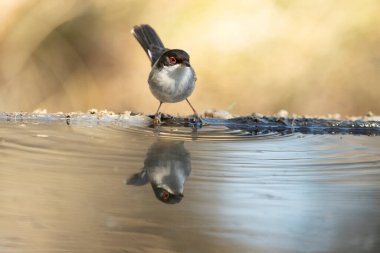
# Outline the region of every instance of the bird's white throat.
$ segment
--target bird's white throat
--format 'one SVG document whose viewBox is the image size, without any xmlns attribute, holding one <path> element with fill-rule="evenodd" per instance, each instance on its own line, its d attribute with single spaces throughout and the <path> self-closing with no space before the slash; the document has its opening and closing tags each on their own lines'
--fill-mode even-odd
<svg viewBox="0 0 380 253">
<path fill-rule="evenodd" d="M 190 96 L 194 88 L 196 79 L 194 71 L 191 67 L 185 66 L 178 64 L 171 66 L 165 66 L 159 70 L 155 69 L 150 73 L 149 82 L 150 87 L 153 94 L 157 99 L 163 102 L 178 102 L 183 100 Z"/>
</svg>

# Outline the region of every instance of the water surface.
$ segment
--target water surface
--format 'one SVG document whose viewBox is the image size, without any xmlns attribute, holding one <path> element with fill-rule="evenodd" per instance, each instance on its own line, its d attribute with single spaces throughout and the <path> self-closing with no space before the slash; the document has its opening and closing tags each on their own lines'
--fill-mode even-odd
<svg viewBox="0 0 380 253">
<path fill-rule="evenodd" d="M 253 135 L 249 132 L 217 126 L 207 126 L 197 130 L 180 127 L 161 127 L 160 131 L 142 126 L 84 124 L 1 122 L 0 127 L 0 252 L 380 252 L 380 136 L 330 135 L 316 135 L 297 133 L 269 133 Z M 172 197 L 152 186 L 152 180 L 163 180 L 176 196 Z"/>
</svg>

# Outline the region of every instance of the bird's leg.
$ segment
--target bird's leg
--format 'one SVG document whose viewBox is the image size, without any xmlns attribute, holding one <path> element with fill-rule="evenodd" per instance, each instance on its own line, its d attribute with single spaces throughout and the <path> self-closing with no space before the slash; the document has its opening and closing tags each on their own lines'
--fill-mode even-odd
<svg viewBox="0 0 380 253">
<path fill-rule="evenodd" d="M 153 126 L 159 126 L 161 122 L 161 115 L 159 111 L 161 107 L 162 103 L 160 100 L 160 103 L 155 115 L 153 122 Z"/>
<path fill-rule="evenodd" d="M 202 122 L 201 115 L 200 116 L 191 104 L 187 98 L 186 99 L 186 100 L 189 105 L 193 111 L 194 113 L 194 123 L 198 124 L 199 122 L 201 127 L 202 126 Z"/>
<path fill-rule="evenodd" d="M 195 116 L 195 117 L 200 118 L 200 116 L 196 111 L 187 98 L 186 99 L 186 100 L 189 105 L 193 111 Z"/>
</svg>

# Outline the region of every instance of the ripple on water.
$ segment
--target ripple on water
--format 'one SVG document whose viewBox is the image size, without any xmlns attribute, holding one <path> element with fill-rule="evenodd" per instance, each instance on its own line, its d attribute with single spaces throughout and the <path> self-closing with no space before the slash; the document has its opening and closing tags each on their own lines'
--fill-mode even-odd
<svg viewBox="0 0 380 253">
<path fill-rule="evenodd" d="M 152 249 L 181 252 L 184 248 L 199 252 L 229 252 L 245 247 L 240 252 L 251 252 L 255 249 L 264 252 L 304 252 L 305 247 L 310 252 L 374 252 L 379 235 L 380 215 L 378 207 L 380 202 L 380 137 L 341 135 L 318 135 L 294 133 L 290 134 L 254 132 L 227 128 L 222 126 L 207 126 L 196 130 L 180 127 L 162 127 L 158 129 L 135 126 L 106 125 L 26 124 L 0 124 L 0 196 L 0 249 L 3 237 L 10 235 L 19 239 L 21 249 L 35 248 L 39 251 L 74 250 L 80 248 L 88 248 L 94 252 L 101 241 L 102 247 L 114 250 Z M 124 183 L 133 175 L 140 173 L 152 145 L 163 140 L 175 143 L 183 141 L 184 147 L 191 156 L 192 169 L 184 187 L 184 198 L 180 204 L 169 207 L 156 200 L 151 186 L 135 187 Z"/>
<path fill-rule="evenodd" d="M 289 136 L 293 134 L 289 133 L 287 134 L 275 132 L 270 132 L 262 133 L 254 132 L 242 129 L 233 129 L 223 126 L 206 126 L 202 128 L 195 129 L 188 127 L 168 127 L 162 126 L 158 128 L 150 128 L 146 127 L 130 126 L 124 127 L 114 125 L 108 127 L 115 131 L 124 131 L 131 134 L 154 137 L 157 137 L 175 140 L 196 141 L 244 141 L 256 139 L 264 139 L 279 138 Z"/>
</svg>

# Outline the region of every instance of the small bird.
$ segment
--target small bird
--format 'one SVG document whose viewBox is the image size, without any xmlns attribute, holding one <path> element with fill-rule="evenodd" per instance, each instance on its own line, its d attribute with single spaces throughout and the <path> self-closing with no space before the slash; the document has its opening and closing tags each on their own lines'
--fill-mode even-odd
<svg viewBox="0 0 380 253">
<path fill-rule="evenodd" d="M 160 116 L 159 111 L 163 103 L 174 103 L 186 100 L 193 111 L 196 119 L 200 120 L 199 115 L 189 101 L 188 98 L 193 92 L 197 78 L 194 70 L 190 65 L 188 53 L 180 49 L 171 49 L 165 48 L 159 37 L 153 28 L 146 24 L 134 26 L 131 32 L 140 44 L 150 59 L 152 68 L 148 80 L 149 86 L 152 93 L 159 101 L 160 103 L 154 118 L 154 125 L 160 125 Z"/>
<path fill-rule="evenodd" d="M 159 140 L 157 142 L 153 143 L 147 152 L 143 167 L 140 173 L 136 173 L 127 180 L 127 184 L 138 186 L 144 185 L 150 182 L 156 198 L 165 203 L 170 204 L 178 203 L 182 200 L 185 182 L 191 171 L 191 159 L 190 154 L 186 149 L 183 141 Z"/>
</svg>

